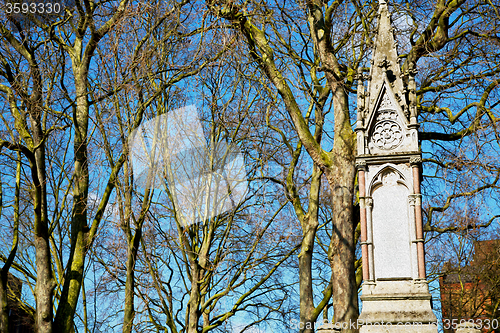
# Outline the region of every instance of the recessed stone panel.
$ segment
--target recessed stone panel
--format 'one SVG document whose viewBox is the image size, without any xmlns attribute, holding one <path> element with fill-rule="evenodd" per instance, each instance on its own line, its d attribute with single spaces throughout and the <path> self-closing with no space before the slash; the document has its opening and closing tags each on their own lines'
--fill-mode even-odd
<svg viewBox="0 0 500 333">
<path fill-rule="evenodd" d="M 373 199 L 373 210 L 372 214 L 373 230 L 374 263 L 375 275 L 375 279 L 400 278 L 412 278 L 410 247 L 410 239 L 408 215 L 408 197 L 409 193 L 408 188 L 404 185 L 398 172 L 389 168 L 381 174 L 380 179 L 381 184 L 377 186 L 372 195 Z"/>
</svg>

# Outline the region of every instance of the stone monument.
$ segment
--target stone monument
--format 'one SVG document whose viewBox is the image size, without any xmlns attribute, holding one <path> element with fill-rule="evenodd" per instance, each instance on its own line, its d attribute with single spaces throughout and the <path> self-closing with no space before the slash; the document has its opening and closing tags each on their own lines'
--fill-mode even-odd
<svg viewBox="0 0 500 333">
<path fill-rule="evenodd" d="M 359 319 L 360 333 L 385 332 L 413 332 L 417 333 L 437 332 L 436 317 L 432 310 L 425 269 L 420 186 L 420 172 L 421 154 L 419 147 L 414 68 L 409 68 L 405 73 L 401 71 L 387 3 L 379 0 L 378 28 L 366 92 L 362 72 L 358 72 L 357 151 L 356 163 L 358 172 L 361 215 L 361 241 L 363 268 L 362 309 Z"/>
</svg>

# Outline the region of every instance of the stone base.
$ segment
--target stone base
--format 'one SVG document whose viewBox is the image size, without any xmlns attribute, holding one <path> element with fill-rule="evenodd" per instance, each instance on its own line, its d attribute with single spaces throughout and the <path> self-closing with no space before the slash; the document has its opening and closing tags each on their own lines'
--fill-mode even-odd
<svg viewBox="0 0 500 333">
<path fill-rule="evenodd" d="M 427 326 L 389 326 L 385 325 L 380 327 L 372 326 L 361 326 L 359 332 L 362 333 L 438 333 L 437 325 Z"/>
<path fill-rule="evenodd" d="M 437 333 L 437 320 L 431 308 L 431 296 L 428 290 L 428 286 L 426 280 L 401 280 L 397 281 L 388 281 L 364 282 L 362 288 L 362 310 L 359 318 L 360 328 L 360 333 L 394 333 L 398 332 L 413 333 Z"/>
<path fill-rule="evenodd" d="M 481 333 L 481 331 L 477 325 L 473 323 L 469 323 L 467 322 L 465 323 L 459 324 L 457 327 L 456 333 Z"/>
<path fill-rule="evenodd" d="M 318 328 L 320 329 L 316 330 L 316 333 L 340 333 L 341 331 L 341 329 L 340 328 L 328 327 L 324 327 L 322 328 Z"/>
</svg>

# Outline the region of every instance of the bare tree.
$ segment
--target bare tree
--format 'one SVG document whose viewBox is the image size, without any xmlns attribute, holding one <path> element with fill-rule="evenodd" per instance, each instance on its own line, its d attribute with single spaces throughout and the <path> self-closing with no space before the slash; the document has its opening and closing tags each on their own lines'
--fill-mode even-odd
<svg viewBox="0 0 500 333">
<path fill-rule="evenodd" d="M 262 124 L 264 102 L 259 100 L 259 91 L 243 80 L 244 70 L 240 71 L 242 64 L 229 65 L 233 59 L 230 54 L 202 71 L 197 78 L 201 121 L 207 139 L 195 137 L 188 140 L 201 144 L 188 151 L 176 153 L 183 159 L 177 163 L 174 159 L 167 167 L 167 174 L 180 164 L 194 175 L 167 176 L 166 185 L 153 201 L 141 242 L 143 251 L 139 254 L 140 272 L 137 293 L 142 300 L 137 325 L 138 329 L 155 329 L 173 332 L 224 331 L 230 324 L 232 318 L 244 311 L 254 318 L 245 324 L 245 330 L 267 320 L 279 320 L 287 305 L 288 285 L 295 283 L 281 281 L 281 267 L 297 249 L 297 239 L 284 233 L 286 220 L 283 210 L 288 201 L 274 194 L 263 178 L 258 176 L 267 166 L 262 160 L 270 157 L 266 140 L 268 130 Z M 221 175 L 227 173 L 230 195 L 234 202 L 216 189 L 204 193 L 198 177 L 211 177 L 210 173 L 196 171 L 205 169 Z M 244 158 L 248 162 L 244 177 L 244 184 L 249 177 L 250 192 L 242 197 L 238 186 L 231 185 L 232 171 L 224 169 L 224 164 L 233 165 L 237 158 Z M 225 201 L 229 209 L 210 211 Z M 215 179 L 213 184 L 223 190 L 225 183 Z M 174 112 L 165 110 L 164 116 L 176 117 Z M 197 135 L 202 135 L 200 131 L 188 128 Z M 187 183 L 187 187 L 179 186 L 175 183 Z M 206 204 L 203 199 L 217 200 Z M 207 141 L 208 147 L 202 147 Z"/>
<path fill-rule="evenodd" d="M 121 113 L 118 95 L 133 92 L 139 101 L 122 122 L 121 138 L 140 124 L 146 109 L 169 86 L 195 73 L 206 65 L 210 56 L 199 52 L 203 38 L 193 41 L 190 47 L 186 42 L 187 35 L 194 39 L 201 29 L 185 30 L 186 17 L 182 12 L 185 2 L 173 3 L 169 9 L 154 3 L 104 2 L 94 3 L 77 0 L 73 7 L 67 7 L 56 17 L 11 15 L 9 24 L 0 24 L 2 58 L 2 106 L 9 117 L 3 119 L 1 148 L 22 153 L 23 166 L 22 181 L 30 190 L 30 199 L 26 201 L 34 219 L 24 210 L 27 232 L 22 235 L 28 246 L 20 253 L 15 251 L 16 238 L 13 239 L 14 251 L 4 256 L 6 275 L 9 266 L 26 276 L 26 283 L 37 282 L 34 291 L 37 331 L 42 332 L 69 332 L 73 330 L 75 313 L 80 303 L 85 274 L 86 258 L 99 232 L 120 171 L 127 157 L 127 145 L 105 151 L 95 144 L 94 131 L 105 133 L 107 124 L 102 123 L 102 106 L 120 122 Z M 155 62 L 153 56 L 163 57 L 171 50 L 167 48 L 154 53 L 158 43 L 183 40 L 182 53 L 172 57 L 176 64 Z M 140 86 L 144 80 L 163 72 L 172 73 L 160 85 L 148 93 L 134 88 Z M 91 165 L 102 163 L 107 166 L 96 180 L 91 178 L 98 173 Z M 127 302 L 126 312 L 133 315 L 133 303 Z M 133 241 L 131 241 L 131 268 L 133 272 Z M 102 75 L 101 70 L 112 70 L 111 76 Z M 36 263 L 36 269 L 29 266 L 33 259 Z M 121 38 L 128 43 L 121 45 L 117 43 Z M 54 318 L 54 299 L 58 299 Z M 141 22 L 142 26 L 134 27 L 135 22 Z M 102 156 L 106 156 L 108 162 L 102 162 Z M 166 34 L 158 40 L 158 33 Z M 149 56 L 151 61 L 143 64 Z"/>
</svg>

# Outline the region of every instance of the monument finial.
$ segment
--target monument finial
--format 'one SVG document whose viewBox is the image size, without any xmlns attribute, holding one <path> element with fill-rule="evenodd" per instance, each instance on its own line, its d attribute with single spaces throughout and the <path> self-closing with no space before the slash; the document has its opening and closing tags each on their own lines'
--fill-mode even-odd
<svg viewBox="0 0 500 333">
<path fill-rule="evenodd" d="M 379 0 L 379 15 L 383 10 L 387 11 L 388 7 L 387 5 L 387 1 L 385 0 Z"/>
</svg>

